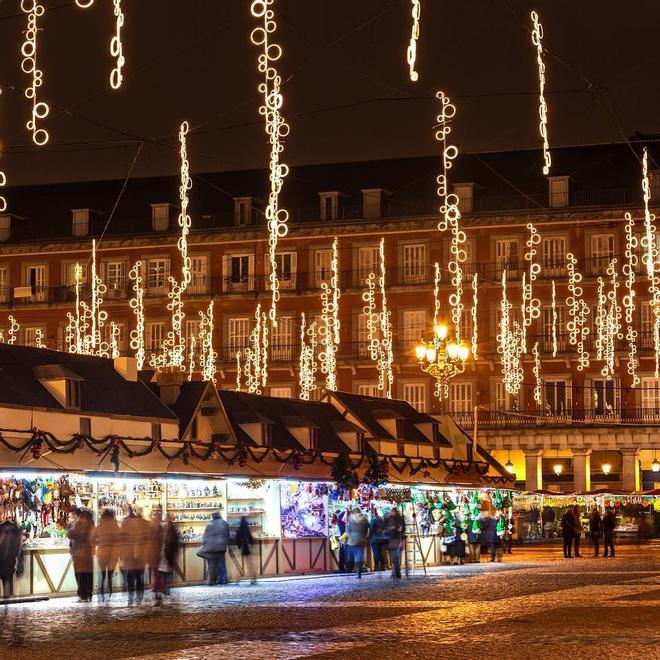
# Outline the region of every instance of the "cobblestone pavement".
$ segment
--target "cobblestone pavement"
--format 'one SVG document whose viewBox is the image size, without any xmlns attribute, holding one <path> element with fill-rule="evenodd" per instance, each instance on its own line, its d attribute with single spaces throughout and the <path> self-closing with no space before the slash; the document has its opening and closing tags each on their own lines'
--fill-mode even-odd
<svg viewBox="0 0 660 660">
<path fill-rule="evenodd" d="M 353 577 L 335 576 L 232 585 L 225 587 L 190 587 L 175 590 L 171 602 L 156 608 L 150 598 L 140 607 L 130 606 L 122 593 L 109 604 L 79 604 L 70 598 L 9 606 L 0 617 L 0 658 L 36 660 L 145 657 L 157 659 L 331 658 L 376 660 L 412 656 L 419 658 L 580 658 L 660 658 L 660 545 L 620 549 L 617 559 L 560 559 L 560 549 L 517 550 L 502 563 L 443 567 L 396 582 L 381 574 L 366 575 L 360 582 Z"/>
</svg>

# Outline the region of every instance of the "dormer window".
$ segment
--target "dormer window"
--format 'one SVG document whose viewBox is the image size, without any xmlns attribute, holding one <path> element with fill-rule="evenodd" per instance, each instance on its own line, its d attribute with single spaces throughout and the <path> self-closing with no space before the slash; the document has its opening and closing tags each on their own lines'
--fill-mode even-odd
<svg viewBox="0 0 660 660">
<path fill-rule="evenodd" d="M 169 229 L 170 219 L 170 203 L 158 203 L 156 204 L 151 204 L 152 212 L 152 230 L 159 232 L 167 231 Z"/>
<path fill-rule="evenodd" d="M 333 221 L 338 218 L 339 204 L 339 192 L 335 191 L 330 192 L 323 192 L 319 193 L 320 201 L 320 219 L 323 221 Z"/>
<path fill-rule="evenodd" d="M 363 216 L 365 219 L 382 217 L 382 199 L 383 189 L 378 188 L 374 189 L 362 189 L 363 199 Z"/>
<path fill-rule="evenodd" d="M 252 219 L 253 197 L 238 197 L 234 199 L 234 224 L 237 226 L 246 226 L 252 224 Z"/>
<path fill-rule="evenodd" d="M 66 379 L 66 407 L 72 409 L 79 409 L 81 406 L 81 402 L 80 381 L 74 380 Z"/>
<path fill-rule="evenodd" d="M 82 209 L 72 209 L 72 236 L 86 236 L 89 234 L 90 208 L 84 208 Z"/>
<path fill-rule="evenodd" d="M 549 206 L 552 208 L 558 208 L 567 207 L 569 204 L 569 176 L 554 176 L 552 177 L 548 177 L 549 193 Z"/>
<path fill-rule="evenodd" d="M 649 172 L 650 201 L 655 202 L 660 202 L 660 169 L 656 169 Z"/>
<path fill-rule="evenodd" d="M 33 367 L 35 377 L 58 402 L 64 408 L 77 410 L 81 408 L 81 383 L 83 379 L 68 368 L 59 364 L 54 364 L 50 365 L 40 365 Z"/>
<path fill-rule="evenodd" d="M 469 182 L 467 183 L 456 183 L 453 185 L 454 193 L 459 197 L 459 211 L 462 213 L 471 213 L 473 209 L 474 183 Z"/>
<path fill-rule="evenodd" d="M 0 242 L 4 242 L 10 240 L 11 230 L 11 215 L 0 215 Z"/>
</svg>

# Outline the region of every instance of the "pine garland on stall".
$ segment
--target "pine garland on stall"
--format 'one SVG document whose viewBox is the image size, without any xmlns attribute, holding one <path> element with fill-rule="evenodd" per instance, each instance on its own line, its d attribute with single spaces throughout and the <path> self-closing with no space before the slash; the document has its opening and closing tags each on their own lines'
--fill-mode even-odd
<svg viewBox="0 0 660 660">
<path fill-rule="evenodd" d="M 368 466 L 364 474 L 363 483 L 375 486 L 385 485 L 389 480 L 389 470 L 388 465 L 385 459 L 380 460 L 378 456 L 374 454 L 370 454 L 368 461 Z"/>
<path fill-rule="evenodd" d="M 338 487 L 347 490 L 355 489 L 359 484 L 359 478 L 347 453 L 342 451 L 337 456 L 331 466 L 331 477 Z"/>
</svg>

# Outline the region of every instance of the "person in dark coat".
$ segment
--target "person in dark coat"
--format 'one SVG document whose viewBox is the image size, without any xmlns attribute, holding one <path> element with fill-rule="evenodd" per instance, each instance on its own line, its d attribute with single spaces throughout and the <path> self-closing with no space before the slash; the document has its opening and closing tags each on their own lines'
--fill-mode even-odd
<svg viewBox="0 0 660 660">
<path fill-rule="evenodd" d="M 236 544 L 246 562 L 251 584 L 256 584 L 256 568 L 252 557 L 251 548 L 254 542 L 248 523 L 247 517 L 242 516 L 235 536 Z"/>
<path fill-rule="evenodd" d="M 502 562 L 502 541 L 497 531 L 498 513 L 484 517 L 482 531 L 482 542 L 488 545 L 490 556 L 490 562 Z"/>
<path fill-rule="evenodd" d="M 209 585 L 224 584 L 228 584 L 228 577 L 225 556 L 229 541 L 229 529 L 228 525 L 219 512 L 212 513 L 212 520 L 206 528 L 204 533 L 200 555 L 206 559 L 208 564 L 208 571 Z"/>
<path fill-rule="evenodd" d="M 370 522 L 368 536 L 371 547 L 375 571 L 385 571 L 385 555 L 387 542 L 387 538 L 385 534 L 385 522 L 379 512 L 375 510 Z"/>
<path fill-rule="evenodd" d="M 548 505 L 544 505 L 541 515 L 542 524 L 542 537 L 545 538 L 546 534 L 550 537 L 552 537 L 552 532 L 556 518 L 556 515 L 554 509 Z"/>
<path fill-rule="evenodd" d="M 79 510 L 77 517 L 68 530 L 67 534 L 70 540 L 70 552 L 72 557 L 75 576 L 78 588 L 79 602 L 91 602 L 93 590 L 93 539 L 95 527 L 91 512 L 87 510 Z"/>
<path fill-rule="evenodd" d="M 482 533 L 481 528 L 482 520 L 480 517 L 479 524 L 479 528 L 476 530 L 473 529 L 473 522 L 469 523 L 467 532 L 470 557 L 470 561 L 473 563 L 480 563 L 481 555 Z"/>
<path fill-rule="evenodd" d="M 393 507 L 390 511 L 385 521 L 385 531 L 387 538 L 387 546 L 392 562 L 392 572 L 391 577 L 397 579 L 401 579 L 401 551 L 404 540 L 405 524 L 403 517 L 397 508 Z"/>
<path fill-rule="evenodd" d="M 573 508 L 574 526 L 574 553 L 575 557 L 583 557 L 580 553 L 580 543 L 583 531 L 583 526 L 581 520 L 581 516 L 579 507 L 576 504 Z"/>
<path fill-rule="evenodd" d="M 604 557 L 608 558 L 608 551 L 611 558 L 615 558 L 614 539 L 614 529 L 616 525 L 616 519 L 612 507 L 608 507 L 603 518 Z"/>
<path fill-rule="evenodd" d="M 461 521 L 459 515 L 455 516 L 454 536 L 454 540 L 448 544 L 447 552 L 450 558 L 450 563 L 463 565 L 466 554 L 466 546 L 465 541 L 462 537 L 465 532 L 462 527 Z"/>
<path fill-rule="evenodd" d="M 599 557 L 599 544 L 602 533 L 602 519 L 598 509 L 595 505 L 591 511 L 589 519 L 589 533 L 594 549 L 594 558 Z"/>
<path fill-rule="evenodd" d="M 352 572 L 352 562 L 348 546 L 345 540 L 343 540 L 346 532 L 346 526 L 349 513 L 348 510 L 342 510 L 337 515 L 337 519 L 336 521 L 339 532 L 339 541 L 340 545 L 339 550 L 339 564 L 338 568 L 340 573 L 348 572 Z"/>
<path fill-rule="evenodd" d="M 13 581 L 14 575 L 21 576 L 23 571 L 22 535 L 20 530 L 16 524 L 8 520 L 6 520 L 0 523 L 0 580 L 2 583 L 3 597 L 4 601 L 13 595 Z"/>
<path fill-rule="evenodd" d="M 173 521 L 172 514 L 168 513 L 165 518 L 165 523 L 162 525 L 160 553 L 156 570 L 154 587 L 156 604 L 161 604 L 163 596 L 169 596 L 170 592 L 170 586 L 173 580 L 174 572 L 178 562 L 179 536 Z"/>
<path fill-rule="evenodd" d="M 348 537 L 348 544 L 352 555 L 353 563 L 358 579 L 362 577 L 362 573 L 364 561 L 364 550 L 367 544 L 369 525 L 367 518 L 357 506 L 349 516 L 346 529 Z"/>
<path fill-rule="evenodd" d="M 572 509 L 569 508 L 564 514 L 561 521 L 562 534 L 564 543 L 563 549 L 565 558 L 572 558 L 572 547 L 575 534 L 575 521 Z"/>
</svg>

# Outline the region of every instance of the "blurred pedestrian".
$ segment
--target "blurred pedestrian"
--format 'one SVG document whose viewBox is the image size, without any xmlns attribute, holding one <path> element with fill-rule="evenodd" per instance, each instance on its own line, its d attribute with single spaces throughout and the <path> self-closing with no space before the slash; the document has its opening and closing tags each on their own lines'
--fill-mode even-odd
<svg viewBox="0 0 660 660">
<path fill-rule="evenodd" d="M 2 583 L 2 596 L 5 601 L 13 595 L 13 581 L 14 575 L 20 577 L 23 573 L 24 566 L 22 548 L 22 535 L 20 530 L 16 524 L 9 520 L 5 520 L 0 523 L 0 580 Z"/>
<path fill-rule="evenodd" d="M 75 519 L 69 527 L 67 534 L 70 540 L 70 552 L 72 557 L 74 572 L 78 589 L 79 602 L 91 602 L 93 590 L 93 550 L 92 539 L 95 528 L 91 512 L 84 509 L 78 509 Z"/>
<path fill-rule="evenodd" d="M 113 594 L 113 575 L 119 560 L 120 544 L 120 529 L 112 509 L 104 510 L 92 535 L 92 544 L 95 549 L 98 566 L 100 571 L 99 596 L 102 603 L 105 599 L 107 582 L 108 600 Z"/>
<path fill-rule="evenodd" d="M 575 557 L 583 557 L 580 553 L 580 544 L 583 531 L 583 526 L 581 520 L 581 515 L 580 511 L 579 506 L 575 505 L 572 510 L 573 515 L 574 519 L 574 553 Z"/>
<path fill-rule="evenodd" d="M 616 520 L 613 508 L 612 507 L 608 507 L 603 518 L 604 557 L 606 558 L 609 556 L 613 559 L 615 556 L 614 539 L 614 529 L 616 525 Z"/>
<path fill-rule="evenodd" d="M 355 507 L 349 516 L 346 529 L 348 536 L 348 543 L 352 557 L 353 566 L 357 574 L 358 579 L 362 577 L 363 566 L 364 562 L 364 551 L 367 543 L 369 524 L 367 518 L 358 507 Z"/>
<path fill-rule="evenodd" d="M 599 557 L 599 544 L 602 533 L 602 519 L 597 506 L 593 506 L 589 518 L 589 532 L 592 544 L 593 544 L 594 550 L 593 556 L 595 558 Z"/>
<path fill-rule="evenodd" d="M 484 527 L 482 532 L 483 536 L 483 541 L 487 544 L 490 555 L 490 562 L 502 562 L 502 540 L 497 529 L 500 512 L 495 512 L 495 513 L 487 516 L 484 520 Z"/>
<path fill-rule="evenodd" d="M 145 588 L 144 577 L 145 568 L 147 561 L 147 550 L 152 529 L 149 523 L 133 509 L 130 509 L 128 514 L 121 523 L 121 550 L 120 554 L 123 566 L 126 573 L 126 577 L 129 605 L 135 600 L 138 604 L 142 602 Z"/>
<path fill-rule="evenodd" d="M 385 554 L 387 539 L 385 532 L 385 522 L 378 510 L 374 509 L 373 515 L 370 521 L 368 535 L 371 548 L 374 565 L 374 571 L 385 571 Z"/>
<path fill-rule="evenodd" d="M 392 572 L 391 577 L 397 579 L 401 579 L 401 552 L 404 539 L 405 525 L 404 520 L 397 507 L 393 507 L 385 520 L 385 532 L 388 540 L 387 547 L 390 554 L 392 565 Z"/>
<path fill-rule="evenodd" d="M 506 554 L 512 554 L 512 548 L 513 536 L 515 532 L 515 527 L 514 518 L 512 517 L 507 519 L 502 537 L 503 553 Z"/>
<path fill-rule="evenodd" d="M 156 602 L 157 605 L 162 603 L 162 597 L 170 595 L 170 588 L 173 581 L 173 574 L 178 562 L 179 540 L 179 536 L 173 521 L 172 514 L 168 513 L 165 518 L 165 522 L 162 526 L 160 553 L 159 559 L 156 571 L 154 587 Z"/>
<path fill-rule="evenodd" d="M 482 522 L 482 518 L 480 517 L 476 529 L 471 521 L 470 524 L 469 522 L 467 531 L 468 539 L 468 544 L 470 556 L 470 561 L 473 563 L 480 563 L 481 556 L 482 532 L 481 526 Z"/>
<path fill-rule="evenodd" d="M 347 509 L 340 511 L 337 515 L 336 522 L 339 533 L 339 563 L 338 568 L 340 573 L 351 572 L 352 570 L 352 565 L 350 553 L 346 539 L 346 526 L 349 513 Z"/>
<path fill-rule="evenodd" d="M 468 536 L 463 528 L 461 518 L 459 514 L 455 514 L 455 520 L 453 541 L 448 543 L 447 552 L 450 558 L 450 563 L 463 565 L 466 554 L 466 545 L 463 535 Z"/>
<path fill-rule="evenodd" d="M 197 554 L 207 560 L 209 585 L 213 586 L 219 584 L 228 584 L 228 579 L 225 555 L 228 546 L 229 538 L 229 529 L 228 525 L 219 512 L 215 511 L 212 515 L 212 520 L 206 528 L 203 536 L 202 545 Z"/>
<path fill-rule="evenodd" d="M 556 516 L 554 509 L 548 505 L 544 505 L 541 515 L 542 523 L 542 537 L 545 538 L 545 537 L 552 538 L 554 533 Z"/>
<path fill-rule="evenodd" d="M 156 509 L 151 512 L 149 521 L 149 530 L 146 549 L 146 561 L 148 568 L 149 580 L 154 589 L 154 593 L 157 594 L 156 583 L 158 568 L 162 552 L 163 539 L 162 512 L 160 509 Z"/>
<path fill-rule="evenodd" d="M 242 516 L 235 537 L 238 548 L 246 564 L 251 584 L 256 584 L 256 566 L 252 554 L 251 549 L 254 542 L 253 537 L 249 528 L 248 520 L 246 516 Z"/>
<path fill-rule="evenodd" d="M 572 510 L 569 508 L 564 514 L 561 521 L 561 526 L 562 530 L 564 558 L 572 558 L 572 547 L 575 534 L 575 524 Z"/>
</svg>

